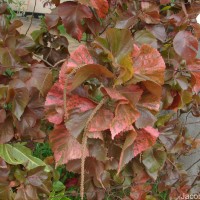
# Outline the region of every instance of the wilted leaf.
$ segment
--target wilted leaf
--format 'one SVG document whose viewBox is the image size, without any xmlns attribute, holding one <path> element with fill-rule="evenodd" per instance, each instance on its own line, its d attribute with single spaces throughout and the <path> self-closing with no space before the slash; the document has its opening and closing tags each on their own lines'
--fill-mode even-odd
<svg viewBox="0 0 200 200">
<path fill-rule="evenodd" d="M 68 131 L 65 127 L 64 125 L 57 125 L 51 133 L 49 137 L 50 142 L 52 146 L 52 151 L 53 149 L 55 161 L 57 166 L 59 165 L 68 163 L 70 160 L 79 159 L 81 158 L 82 154 L 82 150 L 81 145 Z M 88 151 L 86 154 L 88 155 Z"/>
<path fill-rule="evenodd" d="M 188 61 L 190 61 L 194 60 L 197 54 L 198 50 L 198 42 L 197 38 L 193 36 L 190 32 L 186 31 L 182 31 L 178 32 L 173 41 L 173 45 L 176 52 L 180 56 Z"/>
<path fill-rule="evenodd" d="M 156 140 L 160 133 L 155 129 L 151 127 L 146 127 L 146 128 L 138 130 L 137 131 L 137 137 L 134 143 L 133 148 L 133 152 L 135 157 L 139 154 L 153 146 L 155 144 Z"/>
<path fill-rule="evenodd" d="M 8 163 L 12 165 L 17 165 L 22 164 L 29 170 L 39 166 L 45 166 L 45 170 L 48 171 L 49 171 L 48 166 L 41 160 L 33 156 L 32 157 L 32 152 L 30 149 L 19 143 L 17 143 L 12 145 L 8 144 L 0 144 L 0 157 L 1 157 Z"/>
<path fill-rule="evenodd" d="M 75 2 L 63 2 L 65 3 L 61 3 L 58 7 L 58 15 L 60 16 L 65 27 L 67 32 L 68 33 L 74 38 L 80 41 L 82 37 L 82 35 L 85 29 L 84 25 L 82 25 L 84 19 L 92 18 L 92 13 L 88 7 L 84 5 L 79 4 Z"/>
</svg>

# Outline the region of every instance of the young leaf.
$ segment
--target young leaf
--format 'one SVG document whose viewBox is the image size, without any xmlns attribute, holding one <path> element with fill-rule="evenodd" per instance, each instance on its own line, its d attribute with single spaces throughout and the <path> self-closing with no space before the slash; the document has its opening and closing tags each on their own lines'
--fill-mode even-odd
<svg viewBox="0 0 200 200">
<path fill-rule="evenodd" d="M 49 167 L 41 160 L 33 156 L 31 150 L 23 145 L 24 144 L 17 143 L 13 145 L 7 144 L 0 144 L 0 157 L 1 157 L 8 163 L 12 165 L 17 165 L 22 164 L 29 170 L 35 168 L 39 166 L 45 166 L 45 170 L 48 171 L 49 171 Z"/>
</svg>

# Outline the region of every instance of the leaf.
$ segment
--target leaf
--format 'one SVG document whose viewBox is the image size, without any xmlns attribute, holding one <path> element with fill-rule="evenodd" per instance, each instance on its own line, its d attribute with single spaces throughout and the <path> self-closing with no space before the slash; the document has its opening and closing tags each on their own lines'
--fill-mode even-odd
<svg viewBox="0 0 200 200">
<path fill-rule="evenodd" d="M 59 83 L 55 83 L 47 95 L 45 103 L 45 109 L 47 117 L 48 121 L 55 124 L 60 124 L 63 120 L 64 115 L 63 106 L 63 91 L 61 87 L 60 89 Z"/>
<path fill-rule="evenodd" d="M 123 167 L 134 158 L 133 149 L 133 144 L 137 136 L 137 133 L 134 129 L 130 131 L 126 137 L 126 139 L 123 145 L 122 151 L 120 156 L 119 167 L 118 165 L 118 170 L 117 174 L 119 174 Z"/>
<path fill-rule="evenodd" d="M 38 194 L 37 193 L 36 188 L 30 185 L 24 185 L 26 186 L 21 186 L 21 187 L 17 189 L 17 193 L 15 197 L 15 200 L 39 200 Z"/>
<path fill-rule="evenodd" d="M 119 103 L 116 108 L 115 112 L 115 116 L 110 125 L 110 129 L 112 137 L 112 139 L 121 132 L 125 130 L 131 125 L 132 125 L 132 123 L 136 121 L 139 116 L 139 112 L 129 104 L 125 104 Z"/>
<path fill-rule="evenodd" d="M 26 87 L 25 83 L 18 79 L 13 79 L 9 84 L 10 88 L 12 88 L 8 91 L 12 94 L 14 90 L 14 97 L 12 99 L 12 112 L 16 117 L 19 121 L 24 111 L 26 106 L 27 106 L 29 99 L 29 93 Z"/>
<path fill-rule="evenodd" d="M 160 145 L 157 145 L 153 148 L 149 149 L 144 152 L 142 158 L 142 162 L 144 165 L 149 176 L 155 180 L 157 179 L 158 175 L 158 173 L 162 168 L 166 160 L 167 156 L 167 155 L 164 148 Z"/>
<path fill-rule="evenodd" d="M 82 37 L 83 32 L 85 31 L 85 27 L 82 24 L 84 19 L 87 19 L 92 18 L 92 13 L 88 7 L 84 5 L 79 4 L 75 2 L 63 2 L 65 3 L 61 3 L 58 7 L 58 15 L 61 17 L 63 25 L 65 26 L 67 33 L 68 33 L 74 38 L 80 41 Z"/>
<path fill-rule="evenodd" d="M 101 77 L 101 76 L 109 78 L 114 78 L 114 74 L 105 67 L 97 64 L 89 64 L 80 68 L 76 73 L 74 77 L 71 90 L 73 90 L 83 83 L 86 80 L 93 77 Z"/>
<path fill-rule="evenodd" d="M 200 69 L 199 64 L 200 66 L 200 60 L 195 61 L 197 62 L 188 65 L 188 69 L 191 70 L 192 78 L 191 76 L 192 81 L 194 84 L 193 89 L 196 94 L 198 94 L 200 90 Z"/>
<path fill-rule="evenodd" d="M 88 130 L 91 132 L 97 132 L 106 130 L 110 128 L 110 124 L 113 119 L 114 115 L 110 110 L 106 109 L 100 109 L 95 115 L 89 125 Z"/>
<path fill-rule="evenodd" d="M 164 25 L 157 24 L 159 25 L 151 25 L 147 26 L 147 30 L 148 30 L 158 39 L 163 42 L 166 40 L 167 36 Z"/>
<path fill-rule="evenodd" d="M 39 166 L 45 166 L 45 170 L 48 171 L 49 171 L 49 169 L 43 161 L 33 156 L 31 150 L 23 145 L 24 144 L 17 143 L 12 145 L 8 144 L 0 144 L 0 157 L 1 157 L 8 163 L 12 165 L 17 165 L 22 164 L 29 170 L 35 168 Z"/>
<path fill-rule="evenodd" d="M 69 117 L 65 123 L 65 125 L 70 134 L 74 137 L 77 138 L 79 137 L 85 127 L 85 125 L 88 119 L 91 114 L 92 110 L 88 110 L 88 111 L 82 113 L 78 112 L 77 113 L 75 109 L 74 111 L 70 112 L 70 116 Z"/>
<path fill-rule="evenodd" d="M 12 120 L 9 116 L 3 123 L 0 123 L 0 144 L 9 142 L 14 136 L 14 129 Z"/>
<path fill-rule="evenodd" d="M 29 49 L 32 47 L 34 47 L 35 43 L 34 45 L 33 39 L 32 41 L 29 37 L 23 36 L 21 36 L 17 41 L 16 49 L 15 49 L 18 56 L 24 56 L 30 53 Z"/>
<path fill-rule="evenodd" d="M 109 5 L 107 0 L 79 0 L 79 3 L 83 4 L 87 6 L 90 6 L 96 9 L 97 11 L 98 16 L 101 18 L 105 18 L 107 13 L 108 13 Z"/>
<path fill-rule="evenodd" d="M 6 111 L 4 109 L 0 109 L 0 123 L 4 123 L 4 122 L 6 118 Z"/>
<path fill-rule="evenodd" d="M 134 79 L 138 80 L 137 81 L 137 82 L 144 81 L 150 81 L 159 85 L 161 85 L 164 83 L 164 79 L 165 63 L 162 57 L 159 52 L 155 49 L 148 45 L 144 44 L 145 45 L 142 45 L 140 49 L 137 50 L 135 49 L 137 52 L 133 52 L 138 56 L 134 57 L 133 58 L 134 64 L 133 62 L 134 70 Z"/>
<path fill-rule="evenodd" d="M 43 96 L 46 96 L 47 93 L 51 87 L 53 82 L 52 71 L 50 70 L 42 64 L 36 64 L 32 66 L 32 75 L 31 77 L 26 83 L 29 88 L 34 87 L 35 87 L 40 91 Z"/>
<path fill-rule="evenodd" d="M 153 126 L 156 121 L 156 117 L 148 110 L 142 107 L 137 107 L 137 108 L 140 113 L 140 115 L 138 119 L 136 120 L 135 125 L 138 129 L 140 128 L 144 128 L 148 126 Z"/>
<path fill-rule="evenodd" d="M 85 45 L 79 45 L 77 49 L 70 54 L 70 58 L 64 63 L 63 64 L 60 71 L 59 76 L 59 81 L 64 87 L 66 76 L 66 75 L 70 73 L 72 69 L 77 68 L 75 67 L 80 67 L 89 64 L 94 64 L 94 61 L 88 49 Z M 69 81 L 70 83 L 70 80 Z"/>
<path fill-rule="evenodd" d="M 128 29 L 122 29 L 122 30 L 114 28 L 110 28 L 106 30 L 105 34 L 105 38 L 100 37 L 95 40 L 94 45 L 100 48 L 107 54 L 109 61 L 111 61 L 115 69 L 121 70 L 118 78 L 115 84 L 118 85 L 122 83 L 126 82 L 132 78 L 133 74 L 133 70 L 131 58 L 131 53 L 133 49 L 133 41 L 131 33 Z"/>
<path fill-rule="evenodd" d="M 55 163 L 56 161 L 56 166 L 67 163 L 71 160 L 78 159 L 80 159 L 82 155 L 82 151 L 81 144 L 72 136 L 70 134 L 64 125 L 57 125 L 54 129 L 50 134 L 49 139 L 52 146 L 52 149 L 54 153 Z M 85 154 L 88 155 L 88 152 Z"/>
<path fill-rule="evenodd" d="M 50 173 L 47 173 L 44 168 L 44 167 L 41 166 L 36 168 L 29 170 L 31 171 L 28 171 L 26 179 L 28 183 L 36 188 L 38 189 L 36 190 L 42 190 L 42 192 L 48 195 L 50 192 L 52 188 L 52 184 L 51 179 L 52 178 Z"/>
<path fill-rule="evenodd" d="M 158 44 L 157 46 L 157 40 L 154 35 L 150 32 L 146 30 L 139 30 L 141 31 L 137 31 L 134 36 L 134 40 L 136 43 L 137 44 L 140 46 L 143 44 L 148 44 L 155 48 L 157 48 Z"/>
<path fill-rule="evenodd" d="M 175 50 L 177 54 L 183 58 L 188 61 L 191 61 L 195 59 L 197 55 L 198 49 L 198 42 L 197 38 L 193 36 L 190 32 L 186 31 L 181 31 L 179 32 L 178 32 L 173 41 L 173 45 Z"/>
<path fill-rule="evenodd" d="M 156 140 L 160 133 L 155 129 L 149 126 L 150 127 L 147 127 L 143 129 L 137 130 L 137 137 L 134 143 L 133 150 L 134 157 L 135 157 L 139 154 L 153 146 L 155 144 Z"/>
<path fill-rule="evenodd" d="M 160 0 L 160 4 L 166 4 L 171 3 L 171 0 Z"/>
</svg>

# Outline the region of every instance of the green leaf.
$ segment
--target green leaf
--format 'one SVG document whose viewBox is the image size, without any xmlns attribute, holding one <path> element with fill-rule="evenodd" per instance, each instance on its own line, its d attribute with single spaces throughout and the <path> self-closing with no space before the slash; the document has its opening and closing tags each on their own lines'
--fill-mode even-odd
<svg viewBox="0 0 200 200">
<path fill-rule="evenodd" d="M 106 32 L 106 37 L 104 38 L 100 38 L 102 37 L 97 38 L 94 44 L 103 50 L 107 55 L 108 59 L 112 63 L 114 70 L 118 70 L 121 72 L 120 73 L 116 82 L 115 81 L 115 85 L 118 85 L 123 83 L 126 82 L 132 78 L 133 74 L 133 66 L 131 54 L 133 50 L 133 41 L 131 33 L 128 29 L 124 29 L 109 28 Z"/>
<path fill-rule="evenodd" d="M 157 179 L 158 173 L 161 169 L 163 166 L 166 160 L 167 156 L 167 154 L 164 149 L 161 145 L 155 145 L 155 147 L 147 150 L 143 153 L 142 160 L 143 163 L 145 167 L 148 174 L 155 180 Z"/>
<path fill-rule="evenodd" d="M 65 189 L 65 186 L 61 181 L 57 181 L 53 183 L 53 190 L 56 192 L 58 192 Z"/>
<path fill-rule="evenodd" d="M 2 158 L 8 163 L 12 165 L 17 165 L 21 164 L 29 170 L 35 168 L 39 166 L 45 166 L 45 171 L 50 171 L 49 167 L 41 160 L 37 158 L 32 156 L 32 153 L 30 149 L 26 147 L 23 144 L 17 143 L 13 145 L 7 144 L 0 144 L 0 157 Z"/>
</svg>

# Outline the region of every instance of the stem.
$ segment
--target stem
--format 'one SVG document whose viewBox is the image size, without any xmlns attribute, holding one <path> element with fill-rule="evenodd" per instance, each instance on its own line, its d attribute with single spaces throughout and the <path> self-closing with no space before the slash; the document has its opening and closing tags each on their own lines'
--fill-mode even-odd
<svg viewBox="0 0 200 200">
<path fill-rule="evenodd" d="M 85 126 L 82 140 L 82 149 L 81 166 L 81 177 L 80 192 L 81 200 L 85 199 L 84 198 L 84 185 L 85 173 L 84 175 L 85 170 L 85 166 L 86 152 L 87 139 L 88 127 L 91 121 L 94 117 L 96 114 L 98 110 L 100 110 L 103 105 L 107 102 L 108 98 L 109 97 L 104 97 L 99 103 L 93 111 L 87 121 Z"/>
</svg>

